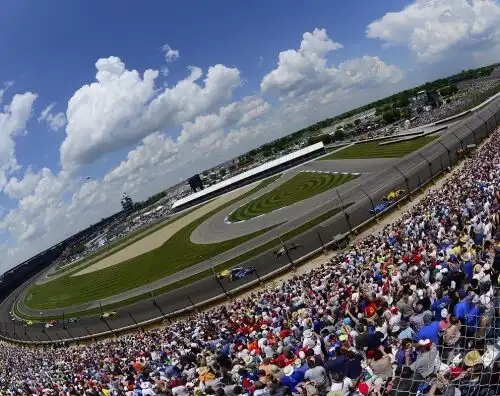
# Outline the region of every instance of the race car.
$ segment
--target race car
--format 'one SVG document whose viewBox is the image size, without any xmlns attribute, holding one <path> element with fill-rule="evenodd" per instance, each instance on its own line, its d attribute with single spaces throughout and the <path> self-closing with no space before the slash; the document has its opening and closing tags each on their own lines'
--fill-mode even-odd
<svg viewBox="0 0 500 396">
<path fill-rule="evenodd" d="M 250 274 L 255 272 L 255 267 L 249 267 L 245 268 L 241 267 L 237 267 L 235 268 L 231 268 L 233 269 L 223 271 L 217 275 L 219 279 L 222 279 L 227 278 L 231 281 L 235 281 L 243 278 Z"/>
<path fill-rule="evenodd" d="M 71 323 L 75 323 L 79 321 L 81 319 L 77 317 L 72 317 L 68 319 L 68 322 Z"/>
<path fill-rule="evenodd" d="M 45 328 L 49 328 L 53 327 L 58 323 L 57 320 L 51 320 L 45 324 Z"/>
<path fill-rule="evenodd" d="M 400 197 L 401 195 L 405 193 L 405 190 L 401 190 L 394 190 L 390 192 L 385 196 L 383 198 L 384 201 L 393 201 Z"/>
<path fill-rule="evenodd" d="M 376 214 L 380 213 L 389 207 L 395 202 L 392 201 L 386 201 L 384 202 L 379 204 L 374 207 L 375 208 L 368 211 L 372 214 Z"/>
<path fill-rule="evenodd" d="M 301 246 L 300 244 L 292 243 L 285 247 L 285 246 L 282 247 L 274 252 L 275 259 L 276 258 L 283 256 L 285 253 L 286 255 L 286 249 L 288 249 L 288 251 L 297 249 L 298 248 Z"/>
<path fill-rule="evenodd" d="M 219 279 L 223 279 L 231 277 L 230 276 L 230 270 L 224 270 L 217 274 L 217 278 Z"/>
<path fill-rule="evenodd" d="M 105 311 L 107 312 L 103 312 L 101 316 L 102 319 L 106 319 L 115 317 L 119 316 L 118 312 L 116 311 Z"/>
<path fill-rule="evenodd" d="M 23 325 L 24 327 L 31 326 L 35 323 L 33 321 L 29 320 L 25 322 L 24 323 Z"/>
</svg>

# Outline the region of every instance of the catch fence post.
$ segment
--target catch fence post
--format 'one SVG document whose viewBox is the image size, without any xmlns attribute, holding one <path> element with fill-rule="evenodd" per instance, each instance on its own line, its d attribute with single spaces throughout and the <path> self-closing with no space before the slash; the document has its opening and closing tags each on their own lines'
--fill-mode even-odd
<svg viewBox="0 0 500 396">
<path fill-rule="evenodd" d="M 224 287 L 221 280 L 220 279 L 217 275 L 213 266 L 211 268 L 214 276 L 216 280 L 226 297 L 227 298 L 229 299 L 230 298 L 229 294 L 225 288 Z"/>
<path fill-rule="evenodd" d="M 475 130 L 474 130 L 471 128 L 466 124 L 465 123 L 465 127 L 471 131 L 473 136 L 474 144 L 477 144 L 477 142 Z M 481 120 L 482 120 L 482 118 L 478 116 Z M 485 124 L 486 126 L 486 123 Z M 487 131 L 487 128 L 486 129 Z"/>
<path fill-rule="evenodd" d="M 342 211 L 346 219 L 347 224 L 349 229 L 350 234 L 354 233 L 353 232 L 352 227 L 350 220 L 350 218 L 348 214 L 345 210 L 345 206 L 338 190 L 338 187 L 336 190 L 339 200 L 341 204 Z"/>
<path fill-rule="evenodd" d="M 143 331 L 142 330 L 139 325 L 135 318 L 133 316 L 131 312 L 129 310 L 128 313 L 130 317 L 134 323 L 139 329 L 139 330 Z"/>
<path fill-rule="evenodd" d="M 323 240 L 322 240 L 320 232 L 318 230 L 317 235 L 319 240 L 322 247 L 323 253 L 326 253 L 326 250 Z"/>
<path fill-rule="evenodd" d="M 198 310 L 196 306 L 192 300 L 190 296 L 188 296 L 188 299 L 193 308 L 193 309 L 197 314 L 198 312 Z"/>
<path fill-rule="evenodd" d="M 373 200 L 369 194 L 368 194 L 364 188 L 360 187 L 359 187 L 362 192 L 367 196 L 371 204 L 373 212 L 375 213 L 375 206 Z M 378 217 L 377 220 L 378 222 Z"/>
<path fill-rule="evenodd" d="M 404 178 L 407 189 L 407 195 L 409 200 L 411 200 L 411 193 L 408 181 L 408 178 L 406 176 L 398 167 L 394 166 L 393 168 L 397 170 L 403 177 Z"/>
<path fill-rule="evenodd" d="M 459 140 L 460 142 L 460 143 L 462 150 L 464 149 L 463 140 L 456 135 L 455 132 L 451 131 L 451 134 L 455 136 L 455 138 Z"/>
<path fill-rule="evenodd" d="M 293 271 L 295 271 L 296 270 L 294 261 L 292 259 L 289 252 L 287 247 L 283 242 L 281 238 L 281 236 L 278 236 L 280 242 L 290 263 Z"/>
<path fill-rule="evenodd" d="M 418 152 L 417 154 L 422 158 L 423 158 L 426 163 L 428 164 L 429 170 L 430 179 L 432 180 L 433 179 L 432 164 L 422 153 Z"/>
<path fill-rule="evenodd" d="M 439 140 L 437 140 L 437 144 L 438 142 L 446 151 L 448 156 L 449 164 L 450 170 L 452 166 L 451 153 L 450 149 Z"/>
</svg>

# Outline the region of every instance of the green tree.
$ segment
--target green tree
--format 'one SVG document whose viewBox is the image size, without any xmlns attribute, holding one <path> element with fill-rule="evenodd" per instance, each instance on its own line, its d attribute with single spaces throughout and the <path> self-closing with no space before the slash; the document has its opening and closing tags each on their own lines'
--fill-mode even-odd
<svg viewBox="0 0 500 396">
<path fill-rule="evenodd" d="M 387 123 L 391 123 L 399 119 L 401 115 L 400 111 L 397 109 L 392 109 L 385 112 L 384 112 L 383 116 L 383 120 Z"/>
<path fill-rule="evenodd" d="M 334 141 L 343 140 L 345 137 L 345 135 L 343 131 L 341 130 L 336 130 L 333 136 Z"/>
</svg>

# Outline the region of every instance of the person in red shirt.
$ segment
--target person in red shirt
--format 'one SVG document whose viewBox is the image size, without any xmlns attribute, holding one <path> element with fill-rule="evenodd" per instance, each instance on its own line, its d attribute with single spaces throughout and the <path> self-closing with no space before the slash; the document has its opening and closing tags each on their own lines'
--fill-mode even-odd
<svg viewBox="0 0 500 396">
<path fill-rule="evenodd" d="M 364 310 L 364 314 L 366 318 L 370 318 L 374 316 L 376 313 L 376 306 L 374 302 L 370 302 L 370 304 L 365 307 Z"/>
</svg>

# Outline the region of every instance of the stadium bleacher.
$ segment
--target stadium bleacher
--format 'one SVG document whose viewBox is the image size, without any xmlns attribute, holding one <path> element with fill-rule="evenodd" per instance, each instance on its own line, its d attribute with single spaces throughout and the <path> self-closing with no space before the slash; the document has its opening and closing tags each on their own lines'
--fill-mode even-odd
<svg viewBox="0 0 500 396">
<path fill-rule="evenodd" d="M 191 395 L 195 394 L 236 395 L 382 395 L 438 394 L 449 395 L 500 395 L 499 377 L 500 301 L 499 287 L 500 263 L 500 136 L 497 132 L 439 187 L 431 189 L 418 204 L 380 232 L 356 241 L 329 262 L 302 275 L 296 275 L 279 285 L 272 285 L 254 292 L 252 296 L 170 324 L 162 328 L 82 345 L 33 347 L 0 344 L 0 395 Z"/>
</svg>

